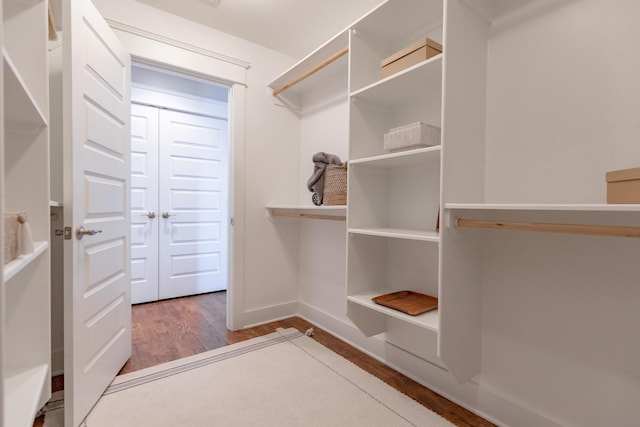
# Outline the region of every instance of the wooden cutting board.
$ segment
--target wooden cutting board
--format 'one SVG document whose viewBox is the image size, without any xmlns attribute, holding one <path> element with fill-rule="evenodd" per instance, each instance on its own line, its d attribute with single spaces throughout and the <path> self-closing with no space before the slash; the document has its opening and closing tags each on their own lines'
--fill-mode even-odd
<svg viewBox="0 0 640 427">
<path fill-rule="evenodd" d="M 382 295 L 372 298 L 373 302 L 405 313 L 413 316 L 424 313 L 437 308 L 438 306 L 438 298 L 411 291 L 400 291 Z"/>
</svg>

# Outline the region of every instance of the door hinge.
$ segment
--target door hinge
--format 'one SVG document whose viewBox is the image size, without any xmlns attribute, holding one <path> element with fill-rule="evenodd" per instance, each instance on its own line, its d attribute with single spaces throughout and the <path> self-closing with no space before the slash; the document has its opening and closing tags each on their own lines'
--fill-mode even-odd
<svg viewBox="0 0 640 427">
<path fill-rule="evenodd" d="M 234 226 L 234 219 L 232 216 L 230 219 L 230 225 L 233 226 Z"/>
</svg>

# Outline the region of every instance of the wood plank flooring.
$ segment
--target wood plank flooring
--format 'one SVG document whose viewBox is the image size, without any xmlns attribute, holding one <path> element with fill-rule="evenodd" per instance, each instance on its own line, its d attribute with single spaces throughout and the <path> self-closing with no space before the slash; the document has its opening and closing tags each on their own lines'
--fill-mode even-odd
<svg viewBox="0 0 640 427">
<path fill-rule="evenodd" d="M 226 330 L 226 292 L 212 293 L 132 306 L 132 356 L 119 373 L 123 374 L 213 349 L 273 332 L 278 327 L 288 328 L 293 327 L 303 332 L 313 326 L 315 334 L 313 338 L 328 348 L 344 357 L 363 369 L 447 419 L 455 425 L 465 427 L 481 427 L 494 425 L 412 380 L 301 318 L 295 317 L 235 332 Z M 53 383 L 60 387 L 61 379 L 57 378 Z"/>
</svg>

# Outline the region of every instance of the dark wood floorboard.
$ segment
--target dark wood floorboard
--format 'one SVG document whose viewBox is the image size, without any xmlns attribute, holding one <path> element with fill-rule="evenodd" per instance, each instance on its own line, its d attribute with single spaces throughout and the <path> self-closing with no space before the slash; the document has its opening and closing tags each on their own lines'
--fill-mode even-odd
<svg viewBox="0 0 640 427">
<path fill-rule="evenodd" d="M 132 355 L 118 375 L 131 372 L 169 361 L 203 352 L 270 333 L 279 327 L 286 328 L 293 327 L 303 332 L 312 327 L 314 328 L 314 339 L 336 353 L 442 416 L 457 426 L 466 427 L 476 427 L 495 426 L 489 422 L 432 391 L 303 319 L 294 317 L 239 331 L 227 331 L 226 326 L 226 291 L 137 305 L 132 307 Z M 58 378 L 54 380 L 54 391 L 61 386 L 62 379 Z"/>
</svg>

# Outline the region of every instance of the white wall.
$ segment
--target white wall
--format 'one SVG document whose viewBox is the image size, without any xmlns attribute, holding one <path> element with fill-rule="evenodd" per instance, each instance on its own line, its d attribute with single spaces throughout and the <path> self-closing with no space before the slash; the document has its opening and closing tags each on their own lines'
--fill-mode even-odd
<svg viewBox="0 0 640 427">
<path fill-rule="evenodd" d="M 485 186 L 486 201 L 496 203 L 606 203 L 605 173 L 609 170 L 637 167 L 640 160 L 640 51 L 635 45 L 640 36 L 640 3 L 633 0 L 576 0 L 550 3 L 533 13 L 494 24 L 489 42 L 487 100 L 487 142 Z M 483 387 L 494 389 L 566 426 L 631 426 L 640 424 L 640 311 L 637 304 L 640 299 L 640 241 L 635 239 L 492 231 L 484 234 L 482 304 L 482 374 L 477 380 Z"/>
<path fill-rule="evenodd" d="M 308 306 L 325 314 L 347 322 L 345 290 L 346 270 L 346 221 L 308 220 L 300 220 L 300 234 L 298 246 L 299 264 L 299 299 L 301 304 Z M 311 194 L 305 184 L 313 172 L 312 156 L 318 152 L 327 152 L 339 156 L 343 162 L 348 160 L 348 117 L 347 80 L 345 75 L 343 79 L 325 83 L 314 92 L 308 92 L 303 100 L 304 108 L 301 115 L 299 176 L 299 203 L 303 205 L 312 205 Z"/>
<path fill-rule="evenodd" d="M 637 117 L 640 106 L 640 50 L 635 48 L 632 40 L 640 39 L 640 28 L 637 24 L 640 13 L 640 3 L 633 0 L 602 1 L 598 0 L 572 0 L 539 5 L 537 13 L 514 18 L 493 25 L 488 54 L 487 111 L 486 202 L 503 203 L 606 203 L 605 171 L 636 167 L 640 156 L 640 125 Z"/>
<path fill-rule="evenodd" d="M 242 195 L 245 208 L 243 253 L 244 269 L 244 290 L 241 304 L 245 325 L 262 322 L 295 313 L 297 297 L 297 266 L 289 254 L 297 241 L 297 234 L 282 237 L 271 227 L 265 211 L 265 206 L 269 201 L 286 199 L 293 200 L 297 192 L 298 170 L 290 165 L 297 165 L 299 126 L 297 118 L 286 109 L 275 107 L 267 96 L 266 86 L 277 75 L 294 63 L 295 59 L 252 43 L 177 17 L 131 0 L 94 0 L 95 4 L 106 18 L 186 44 L 197 49 L 204 49 L 247 62 L 251 65 L 244 76 L 247 86 L 246 90 L 244 171 L 243 176 L 246 193 Z M 185 68 L 192 68 L 202 73 L 212 73 L 212 57 L 190 53 L 178 66 Z M 171 63 L 177 61 L 170 48 L 153 52 L 157 60 Z M 125 43 L 131 43 L 130 38 L 124 37 Z"/>
</svg>

